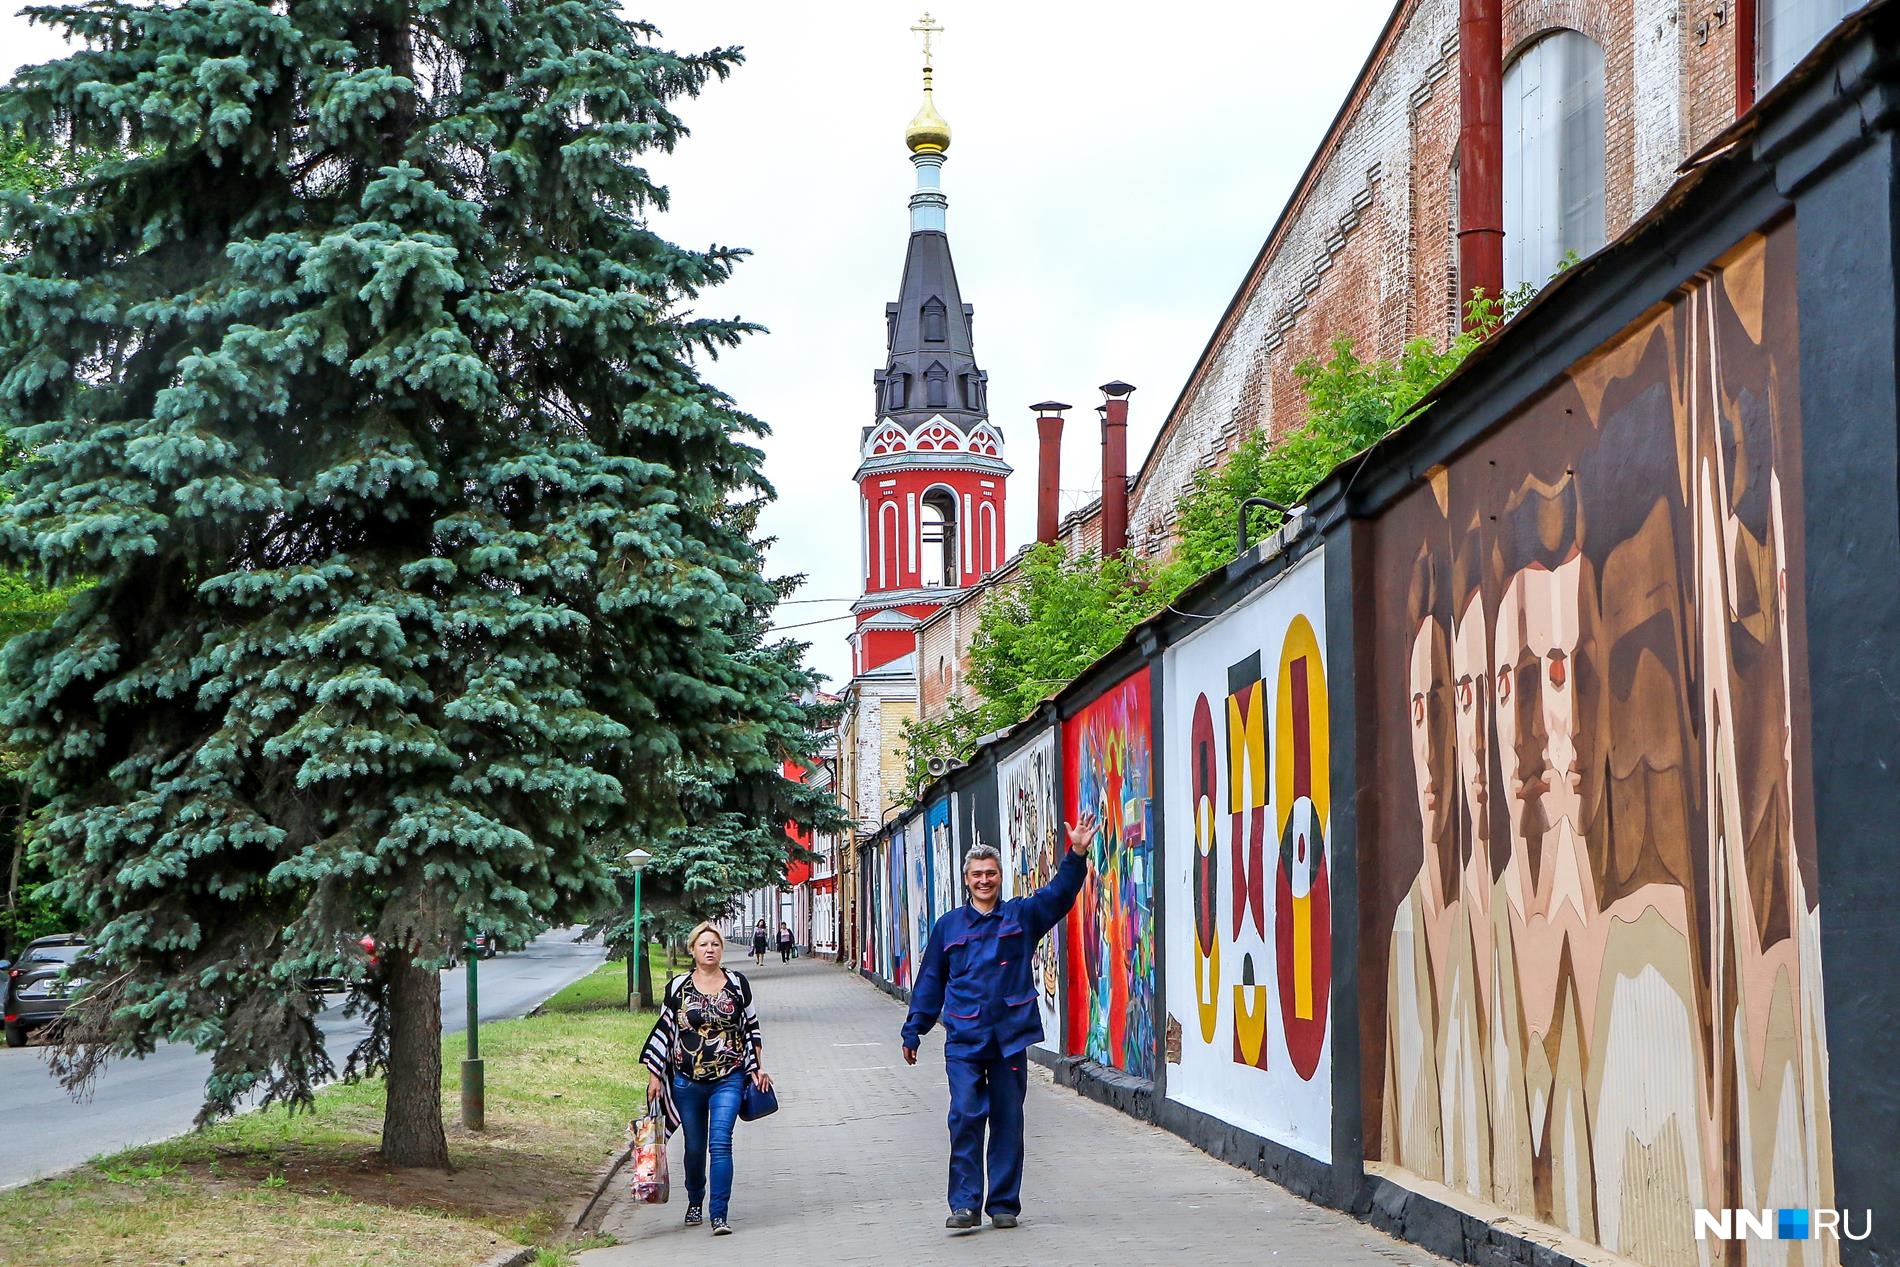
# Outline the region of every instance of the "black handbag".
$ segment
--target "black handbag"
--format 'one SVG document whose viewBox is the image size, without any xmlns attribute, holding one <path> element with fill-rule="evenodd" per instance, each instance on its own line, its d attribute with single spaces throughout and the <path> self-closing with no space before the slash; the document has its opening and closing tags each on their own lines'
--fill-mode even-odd
<svg viewBox="0 0 1900 1267">
<path fill-rule="evenodd" d="M 739 1116 L 742 1121 L 753 1121 L 779 1111 L 779 1104 L 775 1089 L 761 1090 L 751 1076 L 746 1076 L 743 1082 Z"/>
</svg>

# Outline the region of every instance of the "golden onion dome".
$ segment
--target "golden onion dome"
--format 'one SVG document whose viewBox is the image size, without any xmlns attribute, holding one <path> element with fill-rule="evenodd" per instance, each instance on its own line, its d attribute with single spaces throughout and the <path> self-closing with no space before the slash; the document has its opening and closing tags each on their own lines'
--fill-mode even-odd
<svg viewBox="0 0 1900 1267">
<path fill-rule="evenodd" d="M 921 108 L 906 129 L 905 138 L 907 146 L 912 153 L 934 152 L 939 153 L 947 151 L 951 138 L 950 124 L 936 111 L 933 100 L 930 70 L 925 70 L 924 99 Z"/>
</svg>

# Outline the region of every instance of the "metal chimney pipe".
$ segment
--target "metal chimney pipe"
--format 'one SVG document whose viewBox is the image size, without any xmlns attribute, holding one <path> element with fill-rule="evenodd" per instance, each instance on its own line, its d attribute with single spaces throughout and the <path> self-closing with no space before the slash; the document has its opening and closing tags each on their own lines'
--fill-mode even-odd
<svg viewBox="0 0 1900 1267">
<path fill-rule="evenodd" d="M 1060 448 L 1065 419 L 1062 413 L 1072 407 L 1062 402 L 1046 401 L 1030 406 L 1038 412 L 1037 424 L 1039 444 L 1037 523 L 1036 541 L 1041 545 L 1057 540 L 1061 515 L 1059 498 Z"/>
<path fill-rule="evenodd" d="M 1482 288 L 1485 299 L 1496 301 L 1503 291 L 1502 62 L 1501 0 L 1459 0 L 1459 56 L 1460 128 L 1458 147 L 1458 298 L 1461 329 L 1473 328 L 1467 306 L 1474 288 Z"/>
<path fill-rule="evenodd" d="M 1106 402 L 1099 408 L 1102 415 L 1101 550 L 1103 558 L 1113 557 L 1128 549 L 1127 417 L 1128 396 L 1135 388 L 1123 382 L 1116 381 L 1101 386 Z"/>
</svg>

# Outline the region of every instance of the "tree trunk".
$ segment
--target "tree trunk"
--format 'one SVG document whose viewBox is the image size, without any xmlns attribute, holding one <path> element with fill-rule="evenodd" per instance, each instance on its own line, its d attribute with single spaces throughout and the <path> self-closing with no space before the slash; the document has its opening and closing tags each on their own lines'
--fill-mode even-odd
<svg viewBox="0 0 1900 1267">
<path fill-rule="evenodd" d="M 657 1008 L 657 1001 L 654 994 L 647 952 L 647 939 L 643 936 L 636 936 L 633 953 L 637 956 L 636 978 L 641 1009 L 651 1010 Z"/>
<path fill-rule="evenodd" d="M 449 1169 L 449 1161 L 441 1110 L 441 1023 L 439 975 L 434 968 L 416 966 L 412 952 L 390 948 L 388 954 L 389 1060 L 386 1078 L 387 1093 L 381 1152 L 385 1161 L 393 1166 Z"/>
<path fill-rule="evenodd" d="M 28 833 L 27 826 L 31 802 L 31 791 L 22 773 L 20 801 L 6 892 L 6 910 L 11 911 L 16 904 L 21 866 L 27 846 Z"/>
</svg>

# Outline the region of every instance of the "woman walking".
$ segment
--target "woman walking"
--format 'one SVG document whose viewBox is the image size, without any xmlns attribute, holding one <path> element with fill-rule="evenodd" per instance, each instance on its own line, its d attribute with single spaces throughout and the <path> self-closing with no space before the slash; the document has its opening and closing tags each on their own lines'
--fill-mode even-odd
<svg viewBox="0 0 1900 1267">
<path fill-rule="evenodd" d="M 792 931 L 787 924 L 781 921 L 777 935 L 777 945 L 781 954 L 782 962 L 791 962 L 795 941 Z"/>
<path fill-rule="evenodd" d="M 753 932 L 752 943 L 752 955 L 756 963 L 763 967 L 768 946 L 768 937 L 765 920 L 759 919 Z"/>
<path fill-rule="evenodd" d="M 664 1103 L 669 1132 L 684 1126 L 686 1138 L 685 1173 L 688 1203 L 684 1221 L 687 1226 L 700 1226 L 706 1214 L 708 1156 L 711 1163 L 710 1221 L 714 1236 L 730 1234 L 729 1204 L 733 1180 L 732 1137 L 746 1077 L 763 1091 L 773 1084 L 762 1068 L 762 1034 L 753 1006 L 752 988 L 744 975 L 721 967 L 724 938 L 714 925 L 702 922 L 692 930 L 688 943 L 695 967 L 669 982 L 660 1016 L 640 1059 L 649 1072 L 648 1100 Z"/>
</svg>

